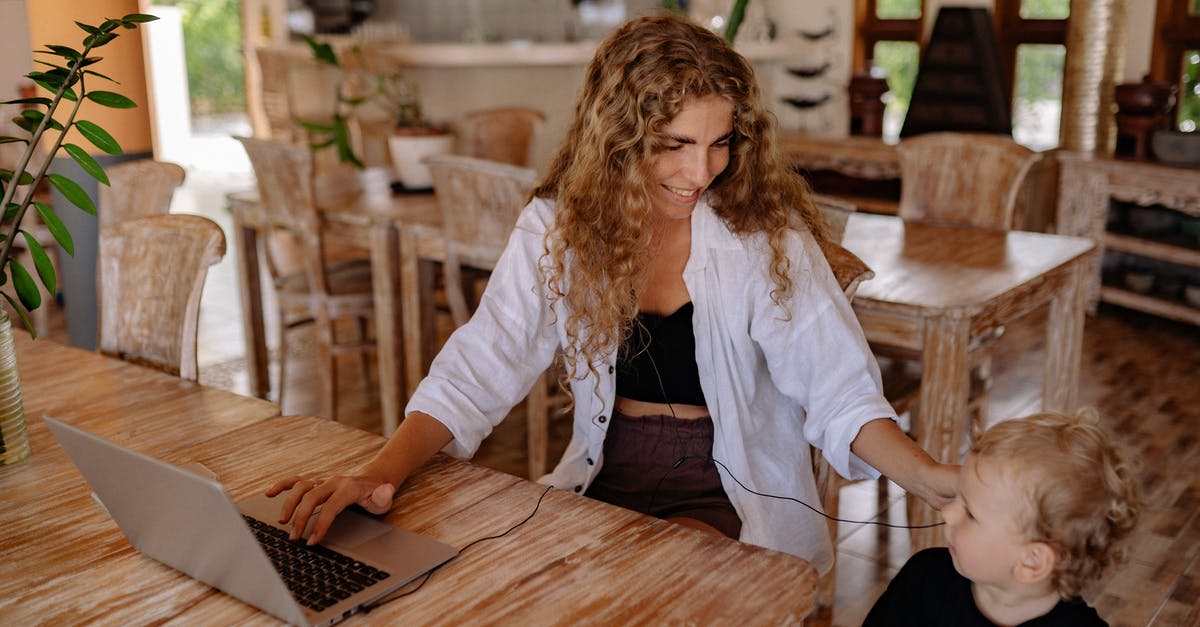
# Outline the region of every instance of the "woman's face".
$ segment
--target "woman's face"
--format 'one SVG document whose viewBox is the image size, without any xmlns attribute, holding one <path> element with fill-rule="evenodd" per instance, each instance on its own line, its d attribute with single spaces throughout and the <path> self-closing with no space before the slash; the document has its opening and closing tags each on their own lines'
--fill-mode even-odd
<svg viewBox="0 0 1200 627">
<path fill-rule="evenodd" d="M 656 155 L 652 164 L 650 180 L 650 195 L 654 209 L 664 217 L 672 219 L 689 218 L 697 202 L 712 180 L 727 167 L 730 157 L 730 141 L 733 131 L 733 105 L 723 98 L 714 95 L 690 100 L 663 130 L 665 149 Z"/>
</svg>

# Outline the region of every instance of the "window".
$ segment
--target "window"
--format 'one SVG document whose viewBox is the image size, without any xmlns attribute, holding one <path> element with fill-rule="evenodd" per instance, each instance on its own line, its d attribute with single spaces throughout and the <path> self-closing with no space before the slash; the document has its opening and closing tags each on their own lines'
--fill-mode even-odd
<svg viewBox="0 0 1200 627">
<path fill-rule="evenodd" d="M 1156 79 L 1176 83 L 1179 87 L 1174 120 L 1179 130 L 1196 132 L 1200 126 L 1200 0 L 1158 0 L 1155 22 L 1155 42 L 1151 60 L 1151 74 Z"/>
<path fill-rule="evenodd" d="M 1017 141 L 1036 149 L 1052 148 L 1058 144 L 1067 21 L 1070 10 L 1070 0 L 994 0 L 993 16 L 1003 71 L 1003 82 L 1010 98 L 1013 115 L 1013 135 Z M 855 51 L 855 68 L 875 67 L 887 72 L 890 94 L 884 118 L 884 139 L 890 141 L 896 140 L 906 114 L 917 72 L 925 22 L 937 18 L 927 10 L 928 0 L 857 0 L 858 32 Z M 1187 0 L 1197 4 L 1200 0 Z"/>
</svg>

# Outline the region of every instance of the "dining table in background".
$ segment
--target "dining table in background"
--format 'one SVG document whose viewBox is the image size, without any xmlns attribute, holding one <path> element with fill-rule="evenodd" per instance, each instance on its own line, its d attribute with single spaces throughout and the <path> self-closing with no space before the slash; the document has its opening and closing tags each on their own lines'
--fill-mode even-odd
<svg viewBox="0 0 1200 627">
<path fill-rule="evenodd" d="M 353 173 L 319 175 L 315 184 L 316 202 L 321 214 L 328 240 L 370 251 L 375 311 L 375 326 L 382 432 L 389 436 L 398 426 L 407 397 L 401 365 L 405 352 L 402 330 L 402 311 L 398 309 L 400 260 L 400 233 L 409 227 L 418 226 L 440 231 L 441 215 L 432 191 L 392 193 L 387 190 L 365 190 Z M 261 219 L 257 191 L 231 193 L 227 198 L 233 222 L 233 241 L 237 254 L 250 392 L 265 399 L 271 390 L 262 305 L 262 278 L 259 261 Z"/>
<path fill-rule="evenodd" d="M 919 445 L 942 463 L 959 463 L 968 416 L 969 376 L 969 350 L 972 344 L 1041 307 L 1048 306 L 1041 405 L 1047 410 L 1075 412 L 1085 316 L 1088 272 L 1096 254 L 1094 243 L 1087 238 L 1017 231 L 997 231 L 903 221 L 897 217 L 857 213 L 849 219 L 842 244 L 872 268 L 876 276 L 860 285 L 852 305 L 869 341 L 917 351 L 922 356 L 918 410 L 911 429 Z M 908 497 L 909 525 L 936 524 L 938 514 L 922 501 Z M 912 551 L 943 543 L 939 527 L 911 530 Z"/>
<path fill-rule="evenodd" d="M 126 446 L 179 465 L 198 464 L 219 478 L 235 500 L 263 491 L 279 477 L 302 472 L 324 476 L 351 471 L 383 446 L 384 437 L 314 416 L 273 416 L 274 404 L 191 383 L 91 353 L 18 337 L 17 348 L 34 452 L 27 460 L 0 470 L 0 539 L 5 557 L 0 562 L 0 615 L 11 624 L 111 623 L 278 624 L 274 618 L 135 551 L 91 498 L 87 485 L 39 417 L 47 413 Z M 532 482 L 440 454 L 408 479 L 386 521 L 462 548 L 460 556 L 402 590 L 411 592 L 347 623 L 464 624 L 494 622 L 517 624 L 800 624 L 815 606 L 817 573 L 811 564 L 797 557 L 691 529 Z"/>
</svg>

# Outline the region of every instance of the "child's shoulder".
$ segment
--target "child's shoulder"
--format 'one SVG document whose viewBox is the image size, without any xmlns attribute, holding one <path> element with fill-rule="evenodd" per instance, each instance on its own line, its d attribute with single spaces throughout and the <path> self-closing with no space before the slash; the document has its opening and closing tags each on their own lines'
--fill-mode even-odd
<svg viewBox="0 0 1200 627">
<path fill-rule="evenodd" d="M 1096 611 L 1081 599 L 1075 599 L 1061 601 L 1047 614 L 1022 624 L 1022 627 L 1057 627 L 1061 626 L 1080 627 L 1107 627 L 1108 623 L 1102 619 Z"/>
</svg>

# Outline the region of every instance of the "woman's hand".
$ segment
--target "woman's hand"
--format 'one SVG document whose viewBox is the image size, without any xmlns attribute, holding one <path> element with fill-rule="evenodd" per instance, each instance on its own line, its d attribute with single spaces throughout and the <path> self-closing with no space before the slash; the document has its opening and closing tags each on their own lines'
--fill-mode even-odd
<svg viewBox="0 0 1200 627">
<path fill-rule="evenodd" d="M 299 539 L 313 514 L 318 513 L 307 541 L 309 545 L 317 544 L 323 539 L 336 516 L 348 506 L 356 504 L 375 514 L 382 514 L 390 509 L 396 489 L 394 484 L 365 476 L 337 476 L 322 482 L 294 476 L 278 482 L 267 490 L 266 496 L 273 497 L 286 491 L 290 491 L 283 503 L 279 523 L 284 524 L 292 520 L 291 540 Z"/>
<path fill-rule="evenodd" d="M 940 510 L 951 503 L 957 495 L 957 483 L 961 466 L 948 464 L 941 464 L 935 462 L 924 471 L 923 481 L 926 486 L 926 492 L 920 496 L 933 508 Z"/>
</svg>

